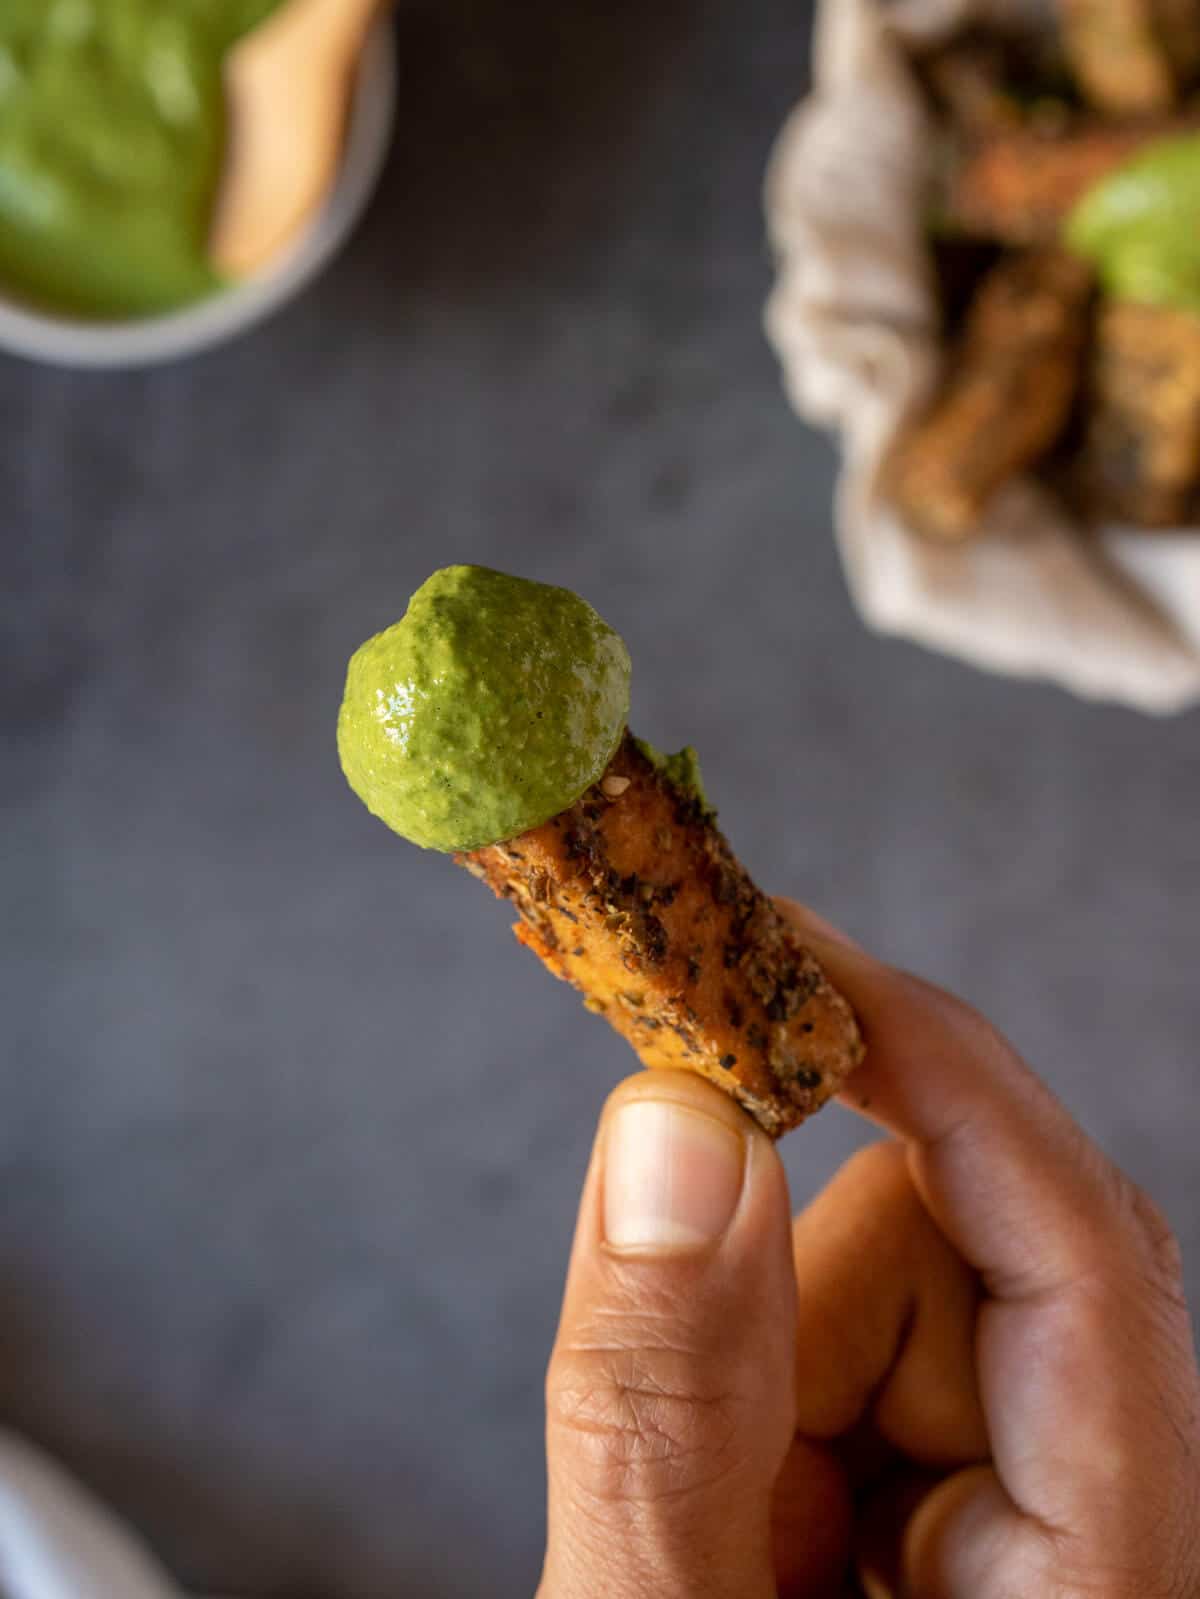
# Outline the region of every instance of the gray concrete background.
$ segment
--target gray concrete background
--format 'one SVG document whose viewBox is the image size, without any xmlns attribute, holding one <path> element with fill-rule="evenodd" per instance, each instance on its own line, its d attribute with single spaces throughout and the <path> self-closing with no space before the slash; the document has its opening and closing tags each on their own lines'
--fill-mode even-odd
<svg viewBox="0 0 1200 1599">
<path fill-rule="evenodd" d="M 0 365 L 0 502 L 3 506 L 3 1050 L 0 1129 L 0 1418 L 53 1448 L 132 1518 L 195 1585 L 290 1598 L 529 1593 L 541 1543 L 540 1391 L 577 1192 L 599 1103 L 632 1057 L 510 940 L 503 911 L 445 862 L 400 845 L 347 793 L 332 737 L 345 658 L 438 563 L 479 560 L 580 588 L 631 641 L 637 726 L 659 742 L 697 742 L 730 835 L 766 885 L 802 895 L 886 952 L 964 991 L 1006 1026 L 1098 1137 L 1169 1207 L 1200 1277 L 1200 1216 L 1194 1180 L 1199 717 L 1159 723 L 983 676 L 861 631 L 850 611 L 829 539 L 832 450 L 789 417 L 758 321 L 769 278 L 757 191 L 771 136 L 806 80 L 808 6 L 779 0 L 578 6 L 429 1 L 400 22 L 405 97 L 395 154 L 375 210 L 345 259 L 304 301 L 243 344 L 175 371 L 104 379 Z M 789 1146 L 797 1201 L 864 1135 L 833 1110 Z"/>
</svg>

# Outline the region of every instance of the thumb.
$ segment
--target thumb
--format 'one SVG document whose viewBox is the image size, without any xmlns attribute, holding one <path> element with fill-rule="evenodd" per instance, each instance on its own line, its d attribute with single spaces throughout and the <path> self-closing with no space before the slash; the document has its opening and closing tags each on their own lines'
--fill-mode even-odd
<svg viewBox="0 0 1200 1599">
<path fill-rule="evenodd" d="M 631 1078 L 614 1093 L 604 1111 L 583 1196 L 560 1327 L 548 1374 L 548 1547 L 539 1599 L 696 1599 L 773 1599 L 770 1498 L 794 1432 L 795 1298 L 786 1179 L 773 1146 L 728 1097 L 691 1073 L 660 1071 Z"/>
</svg>

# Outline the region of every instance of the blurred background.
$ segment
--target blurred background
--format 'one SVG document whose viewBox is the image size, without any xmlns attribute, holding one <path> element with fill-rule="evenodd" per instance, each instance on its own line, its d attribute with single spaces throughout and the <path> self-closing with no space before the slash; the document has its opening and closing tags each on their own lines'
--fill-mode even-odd
<svg viewBox="0 0 1200 1599">
<path fill-rule="evenodd" d="M 405 5 L 397 21 L 401 106 L 390 162 L 368 221 L 317 287 L 244 340 L 176 368 L 118 376 L 76 375 L 0 360 L 4 753 L 0 1105 L 0 1421 L 49 1448 L 131 1519 L 180 1578 L 197 1589 L 294 1599 L 530 1593 L 542 1543 L 541 1389 L 580 1182 L 599 1105 L 634 1059 L 508 936 L 506 912 L 446 861 L 403 846 L 363 810 L 340 778 L 332 736 L 346 658 L 438 564 L 478 561 L 577 588 L 627 637 L 635 663 L 634 726 L 662 745 L 697 744 L 729 837 L 765 886 L 803 897 L 885 954 L 967 994 L 1006 1029 L 1097 1137 L 1167 1207 L 1200 1290 L 1200 1212 L 1195 1174 L 1198 715 L 1161 723 L 982 675 L 864 632 L 851 613 L 831 540 L 832 447 L 790 417 L 759 321 L 770 278 L 759 191 L 771 140 L 808 81 L 809 5 L 800 0 L 664 0 L 660 5 L 433 0 Z M 790 1141 L 786 1153 L 798 1205 L 869 1132 L 835 1109 Z"/>
</svg>

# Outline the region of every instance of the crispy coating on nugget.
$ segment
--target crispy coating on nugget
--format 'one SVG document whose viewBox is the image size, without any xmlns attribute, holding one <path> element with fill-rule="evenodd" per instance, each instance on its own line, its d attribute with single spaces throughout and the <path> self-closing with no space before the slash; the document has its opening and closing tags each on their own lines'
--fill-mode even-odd
<svg viewBox="0 0 1200 1599">
<path fill-rule="evenodd" d="M 863 1056 L 855 1016 L 773 903 L 751 881 L 700 799 L 674 784 L 627 735 L 604 777 L 569 810 L 518 838 L 459 857 L 459 862 L 517 908 L 516 936 L 557 975 L 583 992 L 587 1009 L 605 1016 L 650 1068 L 690 1068 L 736 1098 L 770 1136 L 779 1137 L 814 1113 L 835 1093 Z"/>
<path fill-rule="evenodd" d="M 991 272 L 972 307 L 962 343 L 943 390 L 928 414 L 904 435 L 885 470 L 886 485 L 909 526 L 924 536 L 942 543 L 960 543 L 980 531 L 990 500 L 1012 477 L 1035 464 L 1052 449 L 1067 424 L 1079 386 L 1092 280 L 1087 266 L 1062 250 L 1046 250 L 1014 257 Z"/>
<path fill-rule="evenodd" d="M 1200 318 L 1191 312 L 1113 301 L 1101 310 L 1090 376 L 1091 404 L 1083 467 L 1087 498 L 1096 515 L 1153 528 L 1185 525 L 1191 512 L 1193 496 L 1200 485 Z"/>
</svg>

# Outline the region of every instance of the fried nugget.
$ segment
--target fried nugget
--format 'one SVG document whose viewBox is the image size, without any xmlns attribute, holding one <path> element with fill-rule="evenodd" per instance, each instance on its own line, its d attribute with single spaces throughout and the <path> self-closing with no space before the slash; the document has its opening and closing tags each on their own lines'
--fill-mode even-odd
<svg viewBox="0 0 1200 1599">
<path fill-rule="evenodd" d="M 1097 183 L 1110 176 L 1153 143 L 1200 127 L 1200 118 L 1182 117 L 1129 126 L 1088 123 L 1055 137 L 1030 128 L 998 130 L 984 137 L 962 140 L 951 151 L 940 208 L 945 222 L 951 229 L 1017 246 L 1056 242 L 1071 211 Z"/>
<path fill-rule="evenodd" d="M 994 270 L 978 294 L 947 381 L 930 412 L 903 437 L 885 469 L 884 485 L 912 530 L 941 543 L 960 543 L 980 531 L 991 498 L 1013 477 L 1051 451 L 1068 422 L 1080 382 L 1092 281 L 1087 266 L 1063 250 L 1051 249 L 1013 257 Z"/>
<path fill-rule="evenodd" d="M 1114 301 L 1101 310 L 1089 382 L 1091 403 L 1083 460 L 1083 477 L 1090 510 L 1098 517 L 1127 521 L 1149 528 L 1185 526 L 1200 482 L 1200 317 L 1186 311 Z"/>
<path fill-rule="evenodd" d="M 1097 110 L 1114 117 L 1157 116 L 1168 112 L 1180 101 L 1182 91 L 1200 63 L 1200 9 L 1193 0 L 1060 0 L 1061 25 L 1068 58 L 1084 95 Z"/>
<path fill-rule="evenodd" d="M 649 1067 L 686 1068 L 699 1073 L 736 1098 L 768 1134 L 777 1138 L 822 1107 L 862 1058 L 863 1046 L 853 1013 L 775 905 L 752 883 L 698 795 L 678 785 L 627 734 L 604 777 L 570 809 L 519 837 L 456 858 L 516 908 L 516 935 L 552 972 L 584 993 L 587 1009 L 606 1017 Z"/>
</svg>

